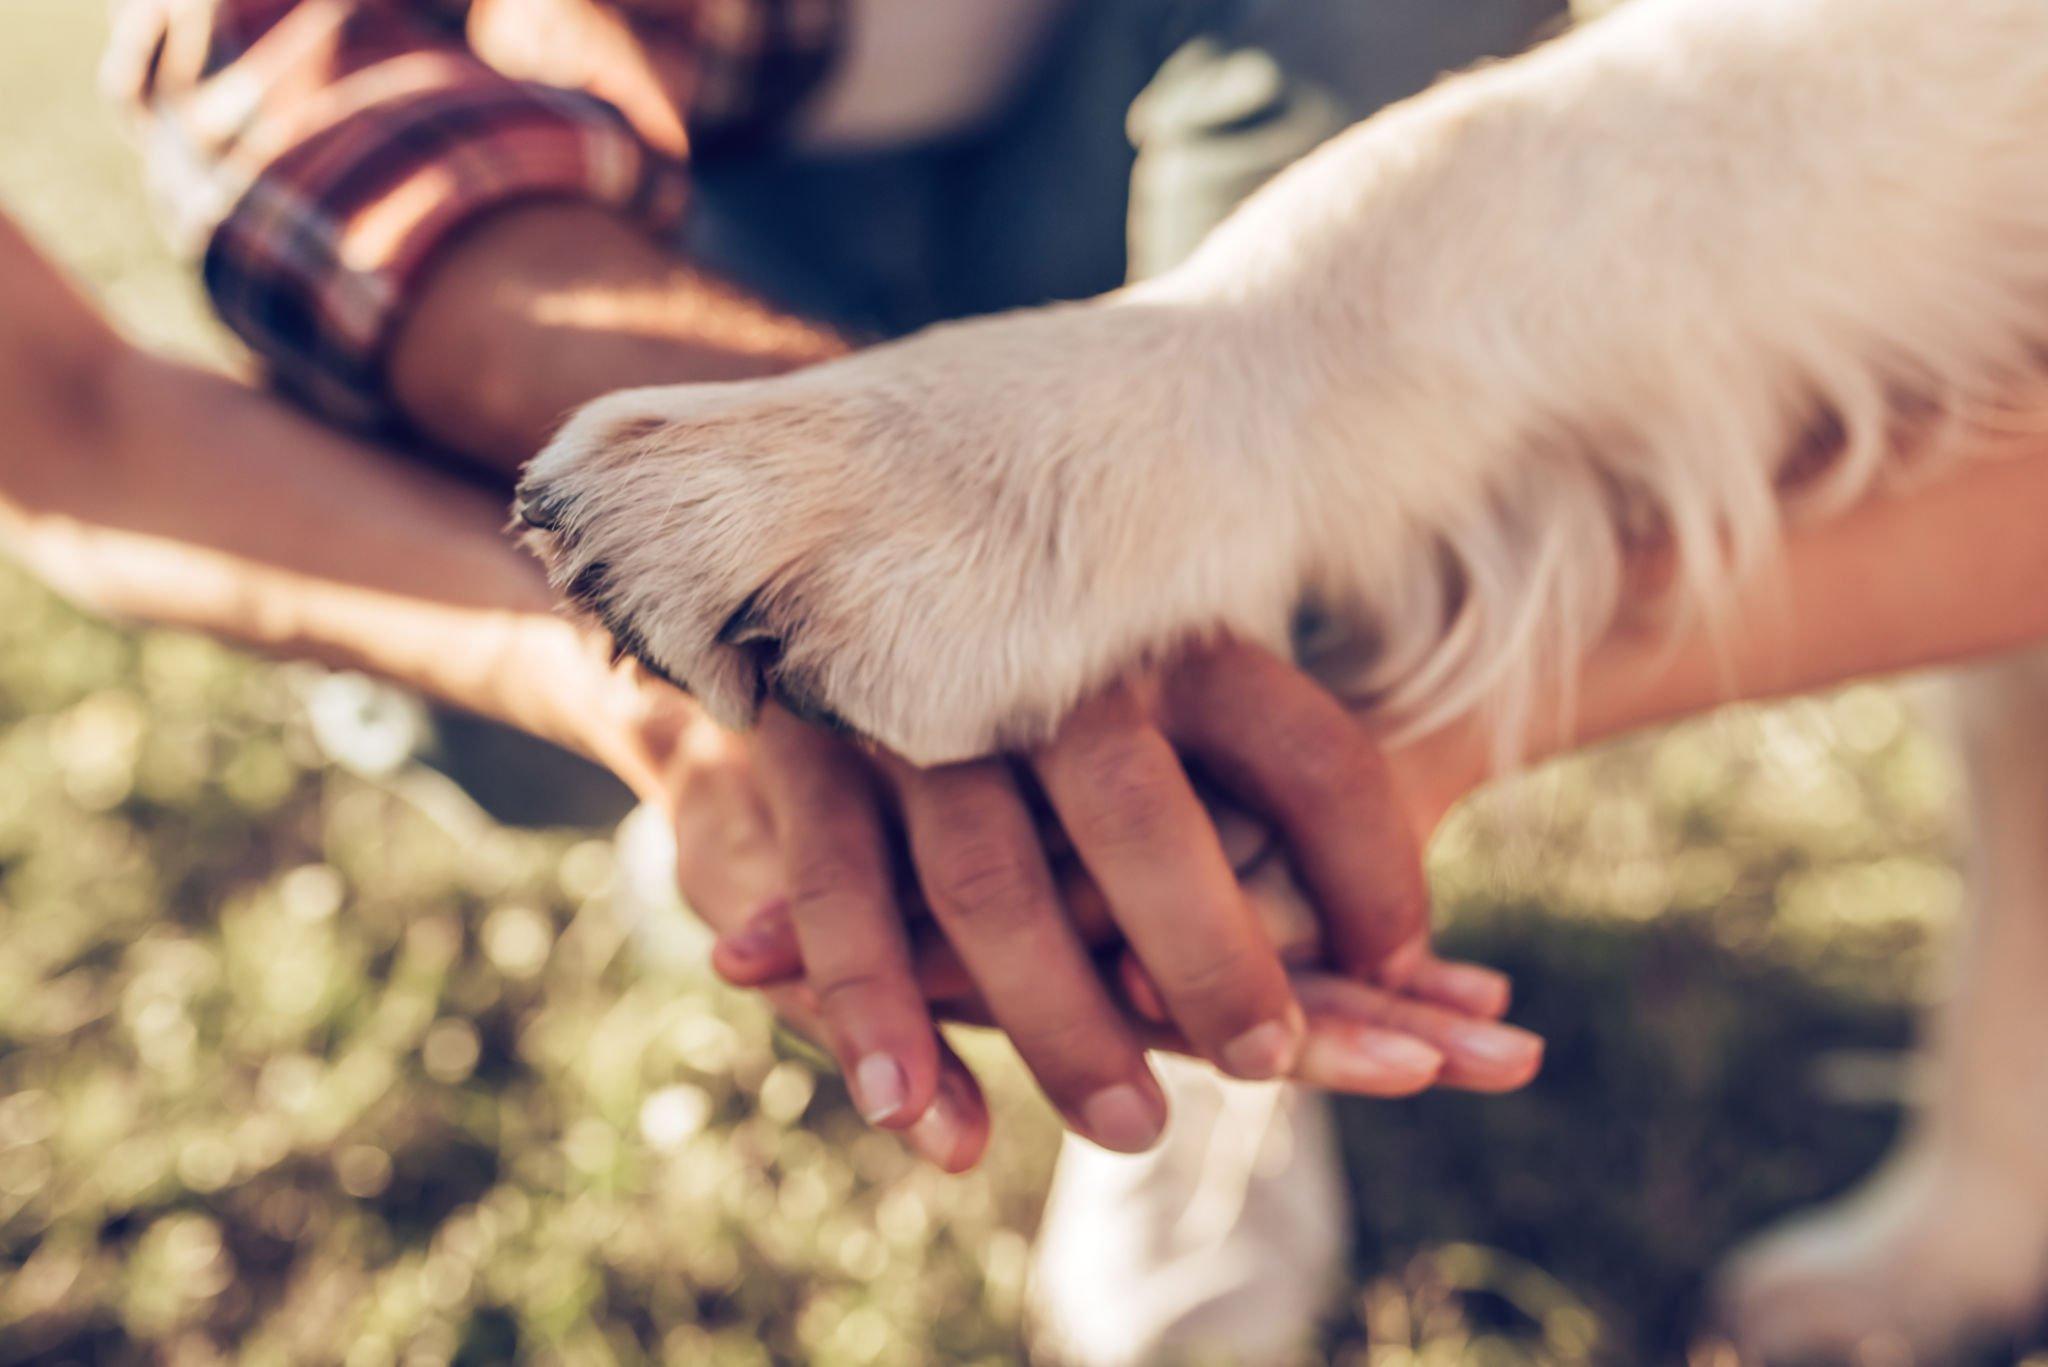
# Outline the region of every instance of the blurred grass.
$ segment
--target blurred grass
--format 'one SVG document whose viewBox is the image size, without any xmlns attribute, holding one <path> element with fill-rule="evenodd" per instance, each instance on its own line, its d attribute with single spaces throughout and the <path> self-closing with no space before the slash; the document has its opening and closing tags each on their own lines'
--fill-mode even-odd
<svg viewBox="0 0 2048 1367">
<path fill-rule="evenodd" d="M 612 911 L 613 853 L 589 832 L 523 833 L 324 765 L 309 737 L 294 673 L 186 637 L 88 622 L 9 571 L 0 571 L 0 1361 L 394 1361 L 957 1362 L 1017 1360 L 1022 1267 L 1053 1133 L 1012 1072 L 1002 1072 L 1006 1136 L 981 1174 L 950 1180 L 920 1170 L 855 1120 L 837 1083 L 779 1041 L 758 1009 L 675 957 L 647 953 Z M 1951 862 L 1954 782 L 1945 758 L 1892 691 L 1868 688 L 1780 710 L 1744 710 L 1550 770 L 1459 815 L 1434 854 L 1453 944 L 1519 974 L 1519 1017 L 1554 1041 L 1547 1075 L 1525 1096 L 1346 1107 L 1343 1131 L 1360 1208 L 1358 1284 L 1327 1345 L 1331 1358 L 1377 1364 L 1678 1362 L 1696 1330 L 1701 1276 L 1744 1229 L 1854 1180 L 1889 1142 L 1905 1082 L 1895 1063 L 1962 896 Z M 142 340 L 202 360 L 233 354 L 147 222 L 135 164 L 91 86 L 102 18 L 86 0 L 0 0 L 0 200 Z"/>
</svg>

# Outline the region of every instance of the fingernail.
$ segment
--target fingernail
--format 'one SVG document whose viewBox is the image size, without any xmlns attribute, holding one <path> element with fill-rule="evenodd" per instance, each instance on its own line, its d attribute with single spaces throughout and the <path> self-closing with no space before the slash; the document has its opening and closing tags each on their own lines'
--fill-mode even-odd
<svg viewBox="0 0 2048 1367">
<path fill-rule="evenodd" d="M 1405 1075 L 1435 1072 L 1441 1068 L 1444 1059 L 1439 1051 L 1421 1040 L 1408 1036 L 1378 1032 L 1360 1033 L 1347 1043 L 1349 1052 L 1362 1061 L 1389 1072 Z"/>
<path fill-rule="evenodd" d="M 1260 1080 L 1275 1078 L 1291 1070 L 1299 1049 L 1300 1031 L 1280 1021 L 1268 1021 L 1252 1028 L 1226 1043 L 1220 1051 L 1220 1061 L 1226 1071 L 1241 1079 Z"/>
<path fill-rule="evenodd" d="M 1306 1042 L 1299 1068 L 1301 1075 L 1320 1085 L 1349 1087 L 1372 1093 L 1394 1090 L 1413 1090 L 1428 1084 L 1442 1071 L 1443 1054 L 1421 1040 L 1369 1029 L 1348 1032 L 1314 1031 Z"/>
<path fill-rule="evenodd" d="M 765 903 L 748 917 L 740 929 L 724 941 L 728 951 L 750 958 L 761 956 L 771 949 L 782 936 L 788 905 L 786 899 L 777 898 Z"/>
<path fill-rule="evenodd" d="M 1470 1009 L 1485 1012 L 1504 1012 L 1512 997 L 1512 982 L 1507 975 L 1481 966 L 1445 963 L 1437 966 L 1444 988 Z"/>
<path fill-rule="evenodd" d="M 1133 1085 L 1119 1084 L 1096 1092 L 1081 1105 L 1081 1118 L 1090 1138 L 1104 1147 L 1121 1152 L 1138 1152 L 1150 1147 L 1160 1135 L 1162 1122 L 1155 1109 Z"/>
<path fill-rule="evenodd" d="M 904 1134 L 915 1149 L 929 1160 L 948 1172 L 958 1171 L 962 1165 L 962 1150 L 967 1138 L 965 1121 L 952 1079 L 942 1077 L 932 1105 Z"/>
<path fill-rule="evenodd" d="M 869 1124 L 882 1124 L 898 1115 L 905 1105 L 907 1094 L 907 1077 L 901 1064 L 889 1055 L 877 1053 L 862 1058 L 856 1066 L 853 1077 L 853 1092 L 859 1113 Z"/>
<path fill-rule="evenodd" d="M 1472 1024 L 1458 1026 L 1450 1033 L 1449 1044 L 1468 1061 L 1506 1068 L 1524 1068 L 1540 1060 L 1545 1045 L 1540 1037 L 1514 1026 Z"/>
</svg>

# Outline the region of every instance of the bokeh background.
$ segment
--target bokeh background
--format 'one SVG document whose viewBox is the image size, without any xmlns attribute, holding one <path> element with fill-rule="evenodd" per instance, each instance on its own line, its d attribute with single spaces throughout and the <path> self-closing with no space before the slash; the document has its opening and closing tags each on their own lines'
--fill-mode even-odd
<svg viewBox="0 0 2048 1367">
<path fill-rule="evenodd" d="M 318 672 L 262 663 L 185 635 L 125 630 L 83 618 L 13 572 L 0 569 L 0 1361 L 332 1361 L 1010 1362 L 1021 1358 L 1021 1274 L 1057 1132 L 997 1045 L 978 1046 L 996 1078 L 1001 1134 L 984 1169 L 959 1180 L 923 1170 L 856 1121 L 835 1078 L 746 999 L 713 985 L 680 923 L 650 935 L 617 912 L 620 866 L 605 830 L 509 830 L 420 768 L 366 775 L 329 762 L 308 717 Z M 1347 1106 L 1342 1130 L 1358 1201 L 1357 1280 L 1322 1355 L 1371 1364 L 1722 1362 L 1700 1337 L 1703 1275 L 1744 1230 L 1850 1184 L 1882 1154 L 1914 1089 L 1906 1054 L 1913 1012 L 1938 985 L 1959 907 L 1957 783 L 1946 750 L 1894 689 L 1865 688 L 1778 710 L 1743 709 L 1548 770 L 1461 813 L 1433 854 L 1452 945 L 1517 973 L 1520 1019 L 1553 1041 L 1546 1075 L 1523 1096 Z M 103 14 L 91 0 L 0 0 L 0 200 L 140 340 L 201 360 L 233 358 L 190 278 L 152 232 L 135 159 L 94 89 Z"/>
</svg>

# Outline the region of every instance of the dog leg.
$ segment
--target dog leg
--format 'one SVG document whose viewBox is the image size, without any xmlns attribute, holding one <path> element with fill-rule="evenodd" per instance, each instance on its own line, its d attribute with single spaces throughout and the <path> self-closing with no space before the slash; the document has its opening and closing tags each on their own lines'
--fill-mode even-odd
<svg viewBox="0 0 2048 1367">
<path fill-rule="evenodd" d="M 1966 677 L 1959 686 L 1959 722 L 1971 779 L 1977 843 L 1970 926 L 1956 992 L 1937 1020 L 1932 1045 L 1934 1091 L 1928 1108 L 1879 1174 L 1846 1199 L 1795 1220 L 1736 1255 L 1726 1280 L 1725 1305 L 1741 1342 L 1769 1360 L 1855 1353 L 1867 1347 L 1903 1348 L 1917 1360 L 1938 1361 L 1970 1334 L 2011 1328 L 2048 1293 L 2048 655 L 2001 663 Z"/>
<path fill-rule="evenodd" d="M 1999 405 L 2038 378 L 2048 318 L 2048 6 L 2033 0 L 1640 0 L 1534 53 L 1449 82 L 1336 138 L 1262 189 L 1179 269 L 1096 302 L 949 326 L 777 381 L 629 392 L 588 407 L 529 469 L 524 504 L 564 583 L 648 661 L 691 686 L 722 719 L 743 724 L 767 692 L 833 716 L 923 763 L 1039 741 L 1078 698 L 1132 665 L 1215 629 L 1284 648 L 1306 603 L 1370 632 L 1384 647 L 1366 685 L 1420 726 L 1499 706 L 1508 733 L 1545 670 L 1564 677 L 1613 616 L 1624 541 L 1633 523 L 1668 536 L 1689 596 L 1708 599 L 1772 551 L 1786 481 L 1822 510 L 1864 495 L 1908 436 Z"/>
</svg>

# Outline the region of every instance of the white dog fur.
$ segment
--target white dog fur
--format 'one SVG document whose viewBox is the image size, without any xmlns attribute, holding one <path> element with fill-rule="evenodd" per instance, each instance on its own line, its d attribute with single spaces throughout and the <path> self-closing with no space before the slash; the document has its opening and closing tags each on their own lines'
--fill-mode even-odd
<svg viewBox="0 0 2048 1367">
<path fill-rule="evenodd" d="M 1373 635 L 1377 660 L 1363 676 L 1332 679 L 1427 727 L 1490 705 L 1512 738 L 1546 673 L 1560 678 L 1615 612 L 1621 552 L 1630 535 L 1667 533 L 1690 597 L 1710 600 L 1770 553 L 1786 499 L 1822 511 L 1859 497 L 1951 423 L 1992 421 L 2038 379 L 2048 317 L 2048 10 L 2040 0 L 1643 0 L 1527 56 L 1451 81 L 1338 137 L 1255 196 L 1179 270 L 1094 302 L 950 325 L 781 380 L 626 391 L 584 408 L 529 470 L 526 506 L 552 529 L 557 572 L 725 721 L 748 722 L 767 681 L 919 762 L 952 760 L 1042 738 L 1079 697 L 1134 663 L 1216 628 L 1284 649 L 1306 605 Z"/>
<path fill-rule="evenodd" d="M 1337 138 L 1254 196 L 1180 269 L 1097 301 L 946 326 L 781 380 L 625 391 L 584 408 L 529 470 L 522 502 L 560 577 L 639 654 L 741 725 L 771 690 L 925 763 L 1041 740 L 1076 700 L 1129 667 L 1218 629 L 1304 655 L 1332 685 L 1396 711 L 1418 731 L 1490 711 L 1507 753 L 1618 609 L 1622 561 L 1632 542 L 1657 537 L 1673 552 L 1680 607 L 1704 609 L 1770 558 L 1786 515 L 1824 515 L 2007 421 L 2038 393 L 2048 354 L 2048 0 L 1639 0 L 1535 53 L 1451 80 Z M 1985 1311 L 1931 1268 L 1889 1298 L 1933 1297 L 1909 1335 L 1930 1342 Z M 1950 1281 L 1970 1255 L 1942 1245 Z"/>
</svg>

